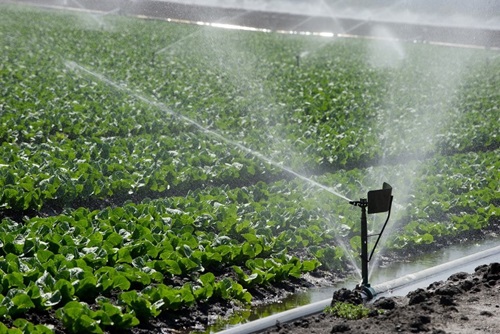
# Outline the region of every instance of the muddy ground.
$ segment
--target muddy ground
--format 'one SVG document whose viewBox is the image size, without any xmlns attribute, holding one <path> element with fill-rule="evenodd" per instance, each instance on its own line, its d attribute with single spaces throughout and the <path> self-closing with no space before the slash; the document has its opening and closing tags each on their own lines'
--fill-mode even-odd
<svg viewBox="0 0 500 334">
<path fill-rule="evenodd" d="M 447 280 L 433 283 L 425 289 L 418 289 L 409 293 L 404 297 L 397 297 L 381 298 L 367 305 L 372 310 L 368 317 L 358 320 L 347 320 L 335 317 L 324 313 L 304 318 L 288 324 L 278 324 L 274 327 L 261 333 L 272 334 L 281 334 L 292 333 L 296 334 L 349 333 L 363 334 L 416 333 L 423 332 L 437 334 L 451 333 L 462 334 L 478 333 L 483 334 L 495 334 L 500 333 L 500 263 L 478 266 L 473 274 L 460 272 L 453 275 Z M 337 299 L 342 299 L 338 294 Z"/>
</svg>

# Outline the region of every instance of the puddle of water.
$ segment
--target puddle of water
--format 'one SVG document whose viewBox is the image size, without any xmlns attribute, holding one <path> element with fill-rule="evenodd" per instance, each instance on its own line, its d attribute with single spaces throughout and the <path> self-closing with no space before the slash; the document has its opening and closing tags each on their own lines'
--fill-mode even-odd
<svg viewBox="0 0 500 334">
<path fill-rule="evenodd" d="M 426 269 L 455 260 L 459 259 L 472 254 L 495 247 L 500 246 L 500 238 L 492 238 L 484 241 L 463 243 L 448 247 L 439 252 L 417 257 L 410 262 L 403 263 L 399 262 L 389 264 L 374 271 L 370 278 L 370 284 L 373 286 Z M 333 292 L 341 288 L 353 289 L 360 282 L 359 278 L 351 278 L 330 287 L 315 288 L 292 295 L 276 303 L 255 307 L 237 314 L 234 319 L 228 321 L 211 327 L 203 333 L 215 333 L 239 323 L 244 323 L 262 318 L 301 306 L 327 299 L 332 297 Z M 492 262 L 499 260 L 495 257 L 481 259 L 481 263 L 473 262 L 450 270 L 444 271 L 438 275 L 416 282 L 378 296 L 403 296 L 418 287 L 426 286 L 433 282 L 441 280 L 446 280 L 451 274 L 461 271 L 472 273 L 479 264 Z"/>
<path fill-rule="evenodd" d="M 395 263 L 375 270 L 370 280 L 371 285 L 375 285 L 389 281 L 399 277 L 418 272 L 422 270 L 462 258 L 500 245 L 500 238 L 493 238 L 477 242 L 462 243 L 448 247 L 437 252 L 417 257 L 410 262 L 404 263 Z M 459 270 L 463 271 L 467 271 L 467 269 L 458 268 L 453 270 L 455 271 Z M 469 268 L 468 271 L 473 271 L 475 267 L 473 268 Z"/>
</svg>

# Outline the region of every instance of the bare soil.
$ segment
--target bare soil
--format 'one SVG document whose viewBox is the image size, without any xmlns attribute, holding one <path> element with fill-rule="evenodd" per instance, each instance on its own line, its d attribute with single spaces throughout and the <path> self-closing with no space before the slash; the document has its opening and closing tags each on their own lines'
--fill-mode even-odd
<svg viewBox="0 0 500 334">
<path fill-rule="evenodd" d="M 445 281 L 435 282 L 425 289 L 418 289 L 409 293 L 404 297 L 381 298 L 367 305 L 372 310 L 368 317 L 358 320 L 346 320 L 324 313 L 297 320 L 292 323 L 281 324 L 261 333 L 272 334 L 281 334 L 292 333 L 296 334 L 349 333 L 363 334 L 416 333 L 424 332 L 436 334 L 454 333 L 459 334 L 468 334 L 472 333 L 485 334 L 500 334 L 500 263 L 478 266 L 473 274 L 461 272 L 454 274 Z M 342 293 L 334 294 L 332 301 L 341 300 Z"/>
</svg>

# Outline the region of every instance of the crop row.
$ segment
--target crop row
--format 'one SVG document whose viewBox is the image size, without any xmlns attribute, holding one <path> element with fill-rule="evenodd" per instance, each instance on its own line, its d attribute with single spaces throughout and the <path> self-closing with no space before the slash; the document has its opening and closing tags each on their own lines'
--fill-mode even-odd
<svg viewBox="0 0 500 334">
<path fill-rule="evenodd" d="M 71 206 L 76 202 L 100 199 L 142 197 L 157 197 L 161 194 L 179 194 L 207 185 L 217 185 L 224 184 L 243 185 L 264 178 L 264 164 L 251 157 L 247 157 L 239 150 L 229 148 L 212 139 L 186 132 L 178 135 L 174 138 L 168 136 L 144 135 L 131 137 L 89 138 L 81 137 L 73 140 L 63 139 L 55 142 L 35 144 L 27 143 L 4 143 L 0 149 L 0 164 L 1 208 L 19 211 L 31 209 L 39 210 L 45 205 L 61 207 Z M 267 172 L 269 176 L 274 173 L 268 167 Z"/>
<path fill-rule="evenodd" d="M 89 30 L 85 24 L 68 26 L 69 22 L 80 17 L 50 13 L 34 26 L 23 24 L 18 29 L 20 34 L 36 35 L 36 51 L 13 36 L 8 36 L 9 62 L 27 62 L 22 66 L 13 66 L 22 82 L 20 89 L 26 94 L 30 86 L 43 87 L 29 70 L 34 62 L 45 74 L 51 74 L 66 84 L 59 90 L 71 93 L 74 83 L 66 87 L 67 75 L 81 84 L 83 75 L 90 83 L 87 90 L 93 90 L 97 84 L 107 97 L 119 93 L 98 79 L 67 68 L 61 55 L 132 89 L 136 89 L 169 106 L 175 111 L 292 167 L 316 169 L 322 166 L 354 166 L 381 158 L 438 151 L 451 152 L 498 147 L 498 138 L 490 132 L 497 127 L 498 119 L 492 116 L 498 111 L 497 73 L 498 58 L 488 52 L 407 45 L 404 51 L 408 54 L 392 67 L 373 67 L 372 50 L 365 42 L 335 40 L 331 42 L 268 34 L 263 35 L 151 22 L 136 21 L 126 18 L 95 18 L 103 22 L 103 30 Z M 156 110 L 138 123 L 146 128 L 151 119 L 161 120 Z M 99 107 L 79 102 L 82 113 Z M 14 13 L 4 24 L 20 25 Z M 129 127 L 117 132 L 119 136 L 137 130 Z M 26 51 L 32 52 L 32 57 L 20 57 L 17 53 Z M 298 67 L 295 56 L 301 54 L 303 59 Z M 16 85 L 7 82 L 5 86 L 15 90 Z M 128 104 L 134 105 L 130 98 L 121 97 Z M 58 16 L 59 20 L 47 21 L 50 16 Z M 122 101 L 117 103 L 128 113 Z M 35 14 L 22 11 L 16 15 Z M 97 129 L 96 134 L 109 130 Z M 105 118 L 96 122 L 106 124 Z M 101 98 L 104 105 L 112 105 Z M 35 83 L 25 82 L 28 78 Z M 31 101 L 36 104 L 44 101 Z"/>
<path fill-rule="evenodd" d="M 465 51 L 432 50 L 446 64 L 434 63 L 427 72 L 417 57 L 423 52 L 411 47 L 408 61 L 395 68 L 379 68 L 368 66 L 366 44 L 349 41 L 322 44 L 282 36 L 224 32 L 153 22 L 144 23 L 122 18 L 112 18 L 109 23 L 113 28 L 93 31 L 86 24 L 69 26 L 69 21 L 79 16 L 39 13 L 26 9 L 11 11 L 2 24 L 9 28 L 2 56 L 2 122 L 0 134 L 3 143 L 0 162 L 7 187 L 3 193 L 2 207 L 16 210 L 39 209 L 47 202 L 65 205 L 127 194 L 137 198 L 175 188 L 181 193 L 205 184 L 241 184 L 241 180 L 259 180 L 269 167 L 248 158 L 235 147 L 200 134 L 200 129 L 173 116 L 155 104 L 139 99 L 97 77 L 68 66 L 62 55 L 109 76 L 128 89 L 139 89 L 152 95 L 150 101 L 160 101 L 202 125 L 259 151 L 272 159 L 297 168 L 316 170 L 322 166 L 353 166 L 401 156 L 428 154 L 439 146 L 442 151 L 451 152 L 498 147 L 497 126 L 498 91 L 494 89 L 497 78 L 488 66 L 496 66 L 495 60 L 476 65 L 469 72 L 457 69 L 476 53 Z M 305 57 L 298 67 L 293 56 L 306 46 L 317 52 Z M 203 52 L 189 52 L 197 43 L 219 45 L 218 49 L 202 48 Z M 15 19 L 19 16 L 36 16 L 36 25 L 27 24 L 26 19 Z M 422 83 L 441 79 L 438 90 Z M 21 34 L 31 35 L 34 40 L 26 43 Z M 464 84 L 458 85 L 454 82 L 462 78 Z M 78 47 L 74 49 L 72 41 L 78 41 Z M 244 44 L 245 50 L 233 49 Z M 61 20 L 48 20 L 55 15 Z"/>
<path fill-rule="evenodd" d="M 31 218 L 22 224 L 6 219 L 2 221 L 0 235 L 1 250 L 0 265 L 2 276 L 0 310 L 2 316 L 16 318 L 29 311 L 56 309 L 57 314 L 69 331 L 77 332 L 83 328 L 110 329 L 133 327 L 165 311 L 173 311 L 211 300 L 228 299 L 249 303 L 252 299 L 246 288 L 281 281 L 314 270 L 320 263 L 315 259 L 300 259 L 287 253 L 311 245 L 322 245 L 330 251 L 336 249 L 326 245 L 333 239 L 316 209 L 309 210 L 296 206 L 294 213 L 286 204 L 289 199 L 285 196 L 273 198 L 274 206 L 268 206 L 267 184 L 261 183 L 250 190 L 242 189 L 226 191 L 217 188 L 209 192 L 196 192 L 184 198 L 178 197 L 93 211 L 81 208 L 67 214 L 45 218 Z M 256 215 L 265 216 L 275 224 L 271 227 L 266 220 L 252 221 L 245 219 Z M 344 253 L 340 250 L 329 254 L 337 255 L 335 261 L 339 264 Z M 313 246 L 317 254 L 326 253 L 321 247 Z M 212 273 L 224 273 L 224 277 L 217 277 Z M 232 272 L 236 280 L 225 276 Z M 299 192 L 292 197 L 301 198 Z M 91 318 L 81 318 L 82 313 Z"/>
<path fill-rule="evenodd" d="M 183 49 L 176 45 L 157 55 L 153 66 L 143 55 L 133 52 L 123 55 L 122 61 L 134 64 L 133 69 L 125 73 L 118 68 L 109 66 L 110 55 L 103 53 L 100 63 L 95 61 L 91 68 L 110 77 L 117 82 L 124 82 L 172 106 L 174 110 L 214 128 L 230 138 L 237 139 L 252 148 L 298 169 L 317 169 L 323 166 L 347 167 L 362 165 L 384 157 L 395 158 L 402 156 L 439 152 L 459 152 L 497 147 L 499 139 L 491 132 L 498 123 L 497 119 L 499 95 L 495 88 L 498 81 L 495 70 L 500 64 L 495 53 L 405 45 L 407 56 L 394 67 L 374 67 L 369 61 L 371 50 L 365 42 L 353 41 L 311 42 L 309 46 L 304 40 L 270 35 L 260 36 L 238 32 L 223 33 L 207 29 L 182 37 Z M 297 67 L 295 56 L 307 48 L 312 50 Z M 79 63 L 89 64 L 84 55 L 80 54 L 72 58 Z M 114 40 L 122 48 L 126 50 L 129 40 Z M 156 49 L 147 41 L 143 41 L 145 48 Z M 120 57 L 114 57 L 114 62 L 120 61 Z"/>
<path fill-rule="evenodd" d="M 46 331 L 20 318 L 24 313 L 54 311 L 69 332 L 96 332 L 133 327 L 170 312 L 220 300 L 250 301 L 253 288 L 297 277 L 320 267 L 339 272 L 355 264 L 359 246 L 359 212 L 334 193 L 357 199 L 387 180 L 394 188 L 394 232 L 385 246 L 397 249 L 433 243 L 436 239 L 491 227 L 498 221 L 498 104 L 498 60 L 489 51 L 441 49 L 429 46 L 405 46 L 406 55 L 389 65 L 374 57 L 373 45 L 364 41 L 329 41 L 292 36 L 228 31 L 119 17 L 69 14 L 2 5 L 0 13 L 0 120 L 0 211 L 4 217 L 0 225 L 0 315 L 26 332 Z M 302 180 L 284 179 L 281 171 L 266 158 L 302 170 L 311 170 L 323 175 L 311 178 L 331 188 L 331 193 Z M 373 217 L 370 229 L 377 230 L 380 223 Z M 354 168 L 378 163 L 378 167 Z"/>
<path fill-rule="evenodd" d="M 172 311 L 217 298 L 237 299 L 244 303 L 250 302 L 249 288 L 300 276 L 322 264 L 338 271 L 347 263 L 350 251 L 341 244 L 350 244 L 354 252 L 360 248 L 357 210 L 331 196 L 325 196 L 308 183 L 282 181 L 271 185 L 260 183 L 247 188 L 199 190 L 182 197 L 174 197 L 94 211 L 82 208 L 58 216 L 28 219 L 22 225 L 6 218 L 2 221 L 0 234 L 2 282 L 0 309 L 4 316 L 16 317 L 31 310 L 56 309 L 58 316 L 69 330 L 76 331 L 91 322 L 96 329 L 130 327 L 168 310 Z M 458 234 L 463 230 L 484 228 L 498 217 L 498 185 L 492 181 L 498 170 L 498 162 L 494 153 L 468 153 L 468 154 L 437 158 L 415 169 L 401 171 L 401 166 L 385 167 L 368 171 L 355 170 L 322 176 L 323 182 L 341 185 L 335 188 L 351 196 L 359 190 L 359 185 L 369 188 L 375 186 L 380 175 L 392 173 L 396 192 L 402 190 L 409 177 L 422 179 L 411 189 L 407 189 L 407 198 L 420 198 L 427 203 L 412 201 L 405 204 L 397 194 L 396 209 L 396 226 L 401 233 L 395 233 L 388 246 L 399 247 L 432 243 L 435 238 Z M 299 258 L 291 255 L 299 250 L 309 258 Z M 445 166 L 453 173 L 435 173 Z M 223 273 L 232 275 L 217 279 L 213 273 Z M 352 180 L 359 180 L 358 188 L 352 187 Z M 106 314 L 115 317 L 111 320 L 102 319 Z M 75 316 L 89 314 L 89 319 Z"/>
</svg>

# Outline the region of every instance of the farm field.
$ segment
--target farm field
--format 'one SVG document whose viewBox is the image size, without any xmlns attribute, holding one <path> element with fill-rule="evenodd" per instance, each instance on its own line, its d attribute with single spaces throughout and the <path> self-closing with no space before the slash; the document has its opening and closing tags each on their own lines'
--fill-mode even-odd
<svg viewBox="0 0 500 334">
<path fill-rule="evenodd" d="M 394 213 L 383 251 L 387 256 L 404 257 L 442 247 L 454 242 L 498 232 L 500 162 L 499 157 L 500 55 L 492 50 L 444 48 L 430 45 L 236 31 L 119 16 L 100 16 L 1 4 L 0 9 L 0 215 L 0 314 L 2 331 L 19 329 L 24 333 L 153 331 L 159 323 L 178 330 L 186 326 L 204 327 L 213 319 L 206 315 L 214 310 L 250 307 L 264 290 L 275 291 L 286 285 L 300 285 L 304 274 L 343 276 L 355 271 L 359 248 L 359 214 L 345 199 L 356 199 L 387 181 L 394 187 Z M 185 320 L 186 315 L 203 313 L 206 317 Z M 377 232 L 380 220 L 373 219 L 370 226 Z"/>
</svg>

